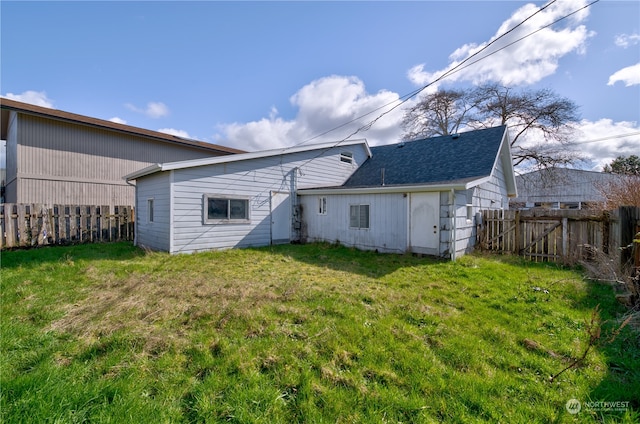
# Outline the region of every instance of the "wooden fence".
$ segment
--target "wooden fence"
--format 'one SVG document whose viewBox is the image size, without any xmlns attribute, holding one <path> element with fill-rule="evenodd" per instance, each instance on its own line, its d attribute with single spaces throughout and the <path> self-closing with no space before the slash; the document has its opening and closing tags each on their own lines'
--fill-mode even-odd
<svg viewBox="0 0 640 424">
<path fill-rule="evenodd" d="M 0 248 L 31 247 L 47 245 L 134 240 L 134 209 L 130 206 L 116 206 L 112 209 L 108 206 L 64 205 L 45 206 L 36 204 L 8 204 L 0 204 Z"/>
<path fill-rule="evenodd" d="M 597 252 L 606 253 L 623 265 L 631 260 L 632 249 L 620 249 L 633 244 L 633 237 L 640 229 L 640 207 L 622 207 L 612 211 L 570 210 L 483 210 L 479 231 L 479 245 L 481 249 L 506 253 L 515 253 L 535 262 L 545 261 L 567 263 L 573 263 L 591 256 Z"/>
</svg>

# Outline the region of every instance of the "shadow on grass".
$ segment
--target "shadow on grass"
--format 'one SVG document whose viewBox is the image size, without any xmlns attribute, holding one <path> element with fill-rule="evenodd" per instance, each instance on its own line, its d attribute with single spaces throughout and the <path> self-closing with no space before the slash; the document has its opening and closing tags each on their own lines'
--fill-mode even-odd
<svg viewBox="0 0 640 424">
<path fill-rule="evenodd" d="M 319 267 L 358 274 L 373 278 L 378 278 L 394 272 L 400 268 L 440 264 L 450 262 L 437 257 L 417 255 L 409 253 L 402 254 L 380 253 L 373 251 L 366 251 L 340 245 L 327 243 L 313 243 L 309 244 L 287 244 L 271 246 L 267 248 L 270 252 L 282 255 L 296 261 Z M 257 248 L 258 251 L 266 248 Z"/>
<path fill-rule="evenodd" d="M 68 260 L 99 260 L 103 259 L 112 260 L 124 260 L 145 255 L 144 251 L 136 247 L 130 242 L 115 242 L 113 243 L 102 243 L 84 244 L 68 246 L 48 246 L 29 249 L 21 249 L 2 251 L 0 258 L 0 267 L 4 269 L 9 269 L 24 266 L 36 266 L 48 263 L 58 262 Z"/>
</svg>

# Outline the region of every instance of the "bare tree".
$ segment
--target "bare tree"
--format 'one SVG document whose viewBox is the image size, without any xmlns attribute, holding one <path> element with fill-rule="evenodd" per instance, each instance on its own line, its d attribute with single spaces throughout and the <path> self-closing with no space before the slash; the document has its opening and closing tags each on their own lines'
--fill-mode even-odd
<svg viewBox="0 0 640 424">
<path fill-rule="evenodd" d="M 561 97 L 550 89 L 528 90 L 518 90 L 492 83 L 465 90 L 446 90 L 427 95 L 415 106 L 406 112 L 403 122 L 406 138 L 425 137 L 437 135 L 445 135 L 466 127 L 476 129 L 501 125 L 509 125 L 514 165 L 531 163 L 541 168 L 570 164 L 579 159 L 579 155 L 567 148 L 574 130 L 572 124 L 579 119 L 578 106 L 569 99 Z M 532 142 L 534 133 L 542 141 Z"/>
<path fill-rule="evenodd" d="M 402 124 L 405 131 L 404 138 L 408 140 L 453 134 L 469 122 L 468 113 L 476 107 L 473 93 L 463 90 L 442 90 L 424 97 L 414 106 L 406 111 Z"/>
</svg>

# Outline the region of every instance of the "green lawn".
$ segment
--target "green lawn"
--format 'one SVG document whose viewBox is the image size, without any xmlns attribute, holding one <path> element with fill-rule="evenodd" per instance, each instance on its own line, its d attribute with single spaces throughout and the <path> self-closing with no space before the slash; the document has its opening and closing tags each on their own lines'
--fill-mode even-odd
<svg viewBox="0 0 640 424">
<path fill-rule="evenodd" d="M 611 343 L 605 343 L 624 314 L 609 286 L 585 280 L 578 270 L 525 262 L 514 257 L 466 256 L 454 263 L 406 255 L 385 255 L 328 245 L 294 245 L 174 256 L 144 252 L 124 243 L 2 252 L 1 261 L 0 421 L 46 423 L 90 422 L 135 423 L 222 422 L 255 423 L 387 423 L 476 422 L 501 423 L 640 422 L 640 337 L 627 325 Z M 602 321 L 602 343 L 589 352 L 585 362 L 550 383 L 549 378 L 582 354 L 588 338 L 586 325 L 598 304 Z M 571 398 L 581 402 L 581 412 L 572 415 L 564 407 Z"/>
</svg>

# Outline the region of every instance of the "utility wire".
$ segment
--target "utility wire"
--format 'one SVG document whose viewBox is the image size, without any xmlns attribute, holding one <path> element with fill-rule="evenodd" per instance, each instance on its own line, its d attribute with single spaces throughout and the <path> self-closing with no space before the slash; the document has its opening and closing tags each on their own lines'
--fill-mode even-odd
<svg viewBox="0 0 640 424">
<path fill-rule="evenodd" d="M 409 94 L 407 98 L 398 104 L 389 109 L 367 124 L 359 128 L 341 141 L 346 140 L 362 131 L 368 130 L 381 118 L 406 102 L 411 98 L 423 91 L 430 86 L 453 74 L 469 67 L 529 37 L 587 8 L 601 0 L 595 0 L 588 4 L 520 38 L 465 65 L 464 64 L 488 48 L 503 37 L 510 33 L 537 14 L 557 1 L 553 0 L 552 1 L 500 36 L 486 45 L 482 49 L 468 57 L 457 65 L 436 79 L 419 89 Z"/>
<path fill-rule="evenodd" d="M 292 147 L 299 146 L 346 126 L 378 111 L 396 103 L 396 105 L 389 109 L 367 124 L 359 128 L 353 133 L 337 142 L 339 143 L 345 141 L 358 133 L 369 129 L 381 118 L 434 84 L 454 73 L 490 56 L 492 53 L 477 60 L 468 65 L 463 67 L 464 64 L 487 49 L 492 45 L 518 28 L 539 13 L 540 13 L 558 0 L 552 0 L 519 23 L 490 42 L 485 46 L 465 59 L 454 67 L 439 77 L 423 86 L 409 93 L 402 96 L 398 99 L 383 105 L 371 111 L 350 120 L 342 124 L 294 145 Z M 569 16 L 568 15 L 536 31 L 537 32 Z M 515 43 L 515 42 L 503 47 L 503 49 Z M 600 0 L 595 1 L 585 7 L 587 7 Z M 499 48 L 496 52 L 503 50 Z M 571 14 L 577 13 L 580 9 Z"/>
</svg>

